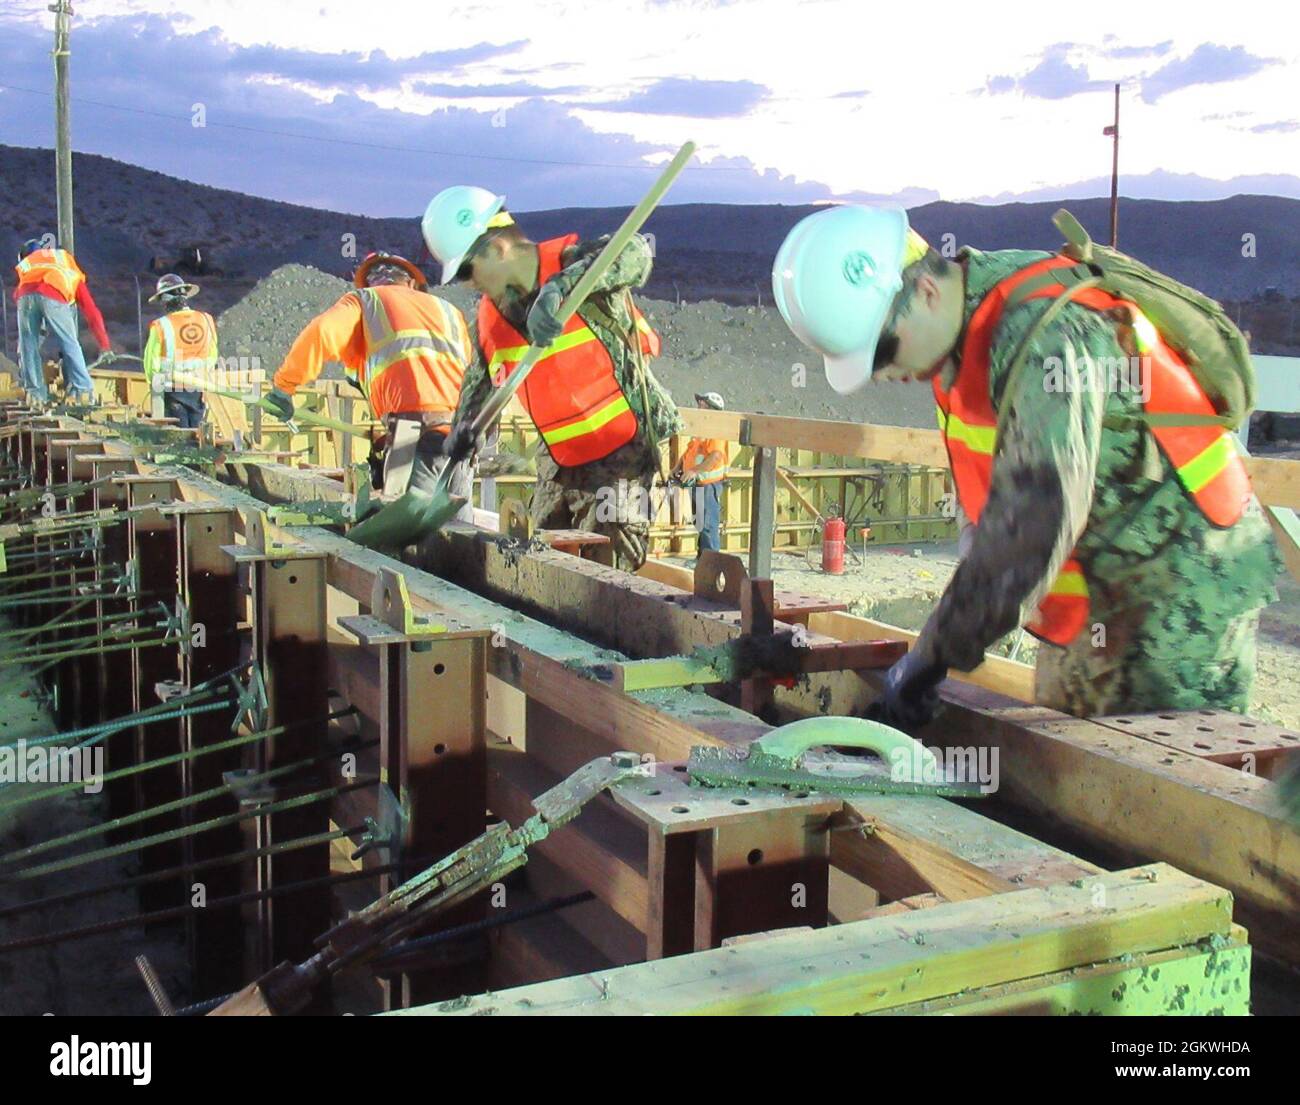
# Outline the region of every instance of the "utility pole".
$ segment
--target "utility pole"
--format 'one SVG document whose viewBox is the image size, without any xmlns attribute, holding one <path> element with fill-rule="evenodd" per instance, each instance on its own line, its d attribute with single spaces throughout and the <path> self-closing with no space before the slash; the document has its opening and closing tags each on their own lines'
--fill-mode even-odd
<svg viewBox="0 0 1300 1105">
<path fill-rule="evenodd" d="M 1114 120 L 1112 125 L 1105 127 L 1102 134 L 1113 137 L 1110 219 L 1111 223 L 1110 245 L 1113 249 L 1118 245 L 1118 166 L 1119 128 L 1120 83 L 1114 85 Z"/>
<path fill-rule="evenodd" d="M 56 15 L 54 47 L 56 138 L 56 178 L 58 246 L 70 252 L 74 251 L 72 183 L 72 161 L 69 76 L 71 0 L 58 0 L 47 8 Z"/>
</svg>

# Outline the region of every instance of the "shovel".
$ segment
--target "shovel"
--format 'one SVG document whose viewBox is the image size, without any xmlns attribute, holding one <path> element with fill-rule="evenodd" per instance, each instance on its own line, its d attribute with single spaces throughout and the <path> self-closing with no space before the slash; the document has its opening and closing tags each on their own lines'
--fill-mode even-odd
<svg viewBox="0 0 1300 1105">
<path fill-rule="evenodd" d="M 449 462 L 442 471 L 430 496 L 410 490 L 391 504 L 350 530 L 348 536 L 365 547 L 406 546 L 436 531 L 452 519 L 465 503 L 466 498 L 449 493 L 449 483 L 455 465 Z M 694 142 L 687 142 L 681 148 L 649 191 L 614 234 L 561 305 L 556 320 L 563 324 L 577 311 L 602 276 L 645 222 L 695 151 Z M 472 422 L 473 435 L 476 440 L 500 415 L 540 358 L 546 354 L 546 348 L 532 345 L 502 386 L 495 389 Z"/>
</svg>

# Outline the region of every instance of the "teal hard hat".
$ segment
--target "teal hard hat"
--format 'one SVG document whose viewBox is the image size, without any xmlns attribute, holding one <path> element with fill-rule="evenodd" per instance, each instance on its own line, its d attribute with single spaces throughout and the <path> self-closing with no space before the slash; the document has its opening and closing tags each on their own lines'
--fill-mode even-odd
<svg viewBox="0 0 1300 1105">
<path fill-rule="evenodd" d="M 514 221 L 503 209 L 506 198 L 479 187 L 459 185 L 444 189 L 430 201 L 422 218 L 422 232 L 431 255 L 443 265 L 439 284 L 447 284 L 454 279 L 466 255 L 477 240 L 492 226 L 509 224 Z"/>
<path fill-rule="evenodd" d="M 827 381 L 838 394 L 850 394 L 864 385 L 872 375 L 875 350 L 895 295 L 902 287 L 901 271 L 926 247 L 922 238 L 910 231 L 906 214 L 901 208 L 852 205 L 830 207 L 804 218 L 788 233 L 773 264 L 773 293 L 780 312 L 795 336 L 823 356 Z"/>
</svg>

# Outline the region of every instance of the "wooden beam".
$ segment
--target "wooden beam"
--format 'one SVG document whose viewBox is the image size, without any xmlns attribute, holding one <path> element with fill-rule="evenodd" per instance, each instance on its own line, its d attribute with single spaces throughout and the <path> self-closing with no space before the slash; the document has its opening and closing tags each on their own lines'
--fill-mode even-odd
<svg viewBox="0 0 1300 1105">
<path fill-rule="evenodd" d="M 591 978 L 567 979 L 469 999 L 451 1012 L 432 1005 L 409 1011 L 407 1015 L 482 1014 L 654 1015 L 659 1014 L 732 1015 L 804 1014 L 841 1015 L 867 1013 L 1104 962 L 1114 957 L 1183 948 L 1210 937 L 1230 938 L 1232 898 L 1226 892 L 1163 864 L 1101 876 L 1099 888 L 1066 884 L 1014 892 L 807 932 L 792 933 L 616 970 L 602 976 L 603 986 L 593 987 Z"/>
</svg>

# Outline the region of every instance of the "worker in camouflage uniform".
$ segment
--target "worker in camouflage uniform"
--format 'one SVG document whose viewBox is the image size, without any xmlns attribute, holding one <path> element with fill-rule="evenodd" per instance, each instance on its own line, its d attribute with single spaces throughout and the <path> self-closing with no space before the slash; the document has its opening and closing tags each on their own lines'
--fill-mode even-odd
<svg viewBox="0 0 1300 1105">
<path fill-rule="evenodd" d="M 636 235 L 612 264 L 575 315 L 562 325 L 556 317 L 562 303 L 608 240 L 582 241 L 574 234 L 534 244 L 523 234 L 504 207 L 504 198 L 479 188 L 459 186 L 445 189 L 431 201 L 422 224 L 427 245 L 443 266 L 442 283 L 464 279 L 482 294 L 472 335 L 475 359 L 465 375 L 450 444 L 453 456 L 466 456 L 477 446 L 471 424 L 494 387 L 504 383 L 532 342 L 547 349 L 517 394 L 547 446 L 538 459 L 538 479 L 528 508 L 538 528 L 589 530 L 608 535 L 611 545 L 597 551 L 597 558 L 626 570 L 636 570 L 646 558 L 655 477 L 660 467 L 659 443 L 681 430 L 682 423 L 671 398 L 651 373 L 647 360 L 659 352 L 659 340 L 633 302 L 630 289 L 644 285 L 653 263 L 647 240 Z"/>
<path fill-rule="evenodd" d="M 1274 599 L 1280 557 L 1233 443 L 1221 425 L 1168 425 L 1142 420 L 1151 410 L 1210 412 L 1206 396 L 1180 358 L 1134 305 L 1093 288 L 1056 304 L 1068 259 L 1039 252 L 962 250 L 953 261 L 930 249 L 896 209 L 844 207 L 810 216 L 790 233 L 773 269 L 778 305 L 796 335 L 823 353 L 831 386 L 846 394 L 871 378 L 929 380 L 934 390 L 963 525 L 960 564 L 914 647 L 889 673 L 880 709 L 883 720 L 906 727 L 925 723 L 937 707 L 937 686 L 951 667 L 967 672 L 982 662 L 986 649 L 1021 623 L 1041 638 L 1034 689 L 1039 704 L 1080 716 L 1207 707 L 1246 711 L 1254 674 L 1259 609 Z"/>
</svg>

